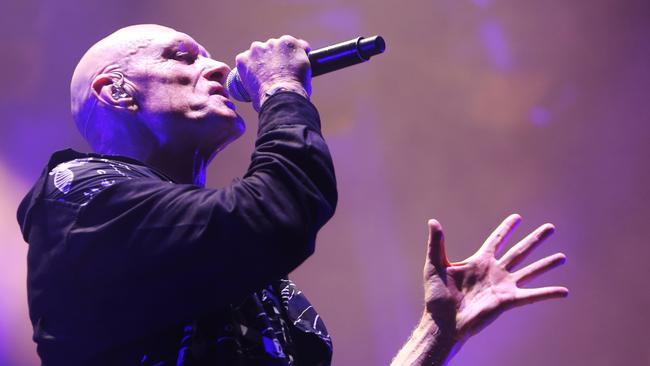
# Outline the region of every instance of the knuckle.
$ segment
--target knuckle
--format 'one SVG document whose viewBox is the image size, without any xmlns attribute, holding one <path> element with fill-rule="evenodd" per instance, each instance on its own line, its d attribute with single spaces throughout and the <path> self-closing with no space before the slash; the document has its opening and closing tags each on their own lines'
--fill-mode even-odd
<svg viewBox="0 0 650 366">
<path fill-rule="evenodd" d="M 249 51 L 247 51 L 239 54 L 235 57 L 235 61 L 237 65 L 242 64 L 246 62 L 249 58 Z"/>
<path fill-rule="evenodd" d="M 279 41 L 281 45 L 287 48 L 296 48 L 300 47 L 298 40 L 291 36 L 285 35 L 281 37 Z"/>
<path fill-rule="evenodd" d="M 263 48 L 264 44 L 263 43 L 258 41 L 254 41 L 253 43 L 252 41 L 250 48 L 251 50 L 255 50 Z"/>
</svg>

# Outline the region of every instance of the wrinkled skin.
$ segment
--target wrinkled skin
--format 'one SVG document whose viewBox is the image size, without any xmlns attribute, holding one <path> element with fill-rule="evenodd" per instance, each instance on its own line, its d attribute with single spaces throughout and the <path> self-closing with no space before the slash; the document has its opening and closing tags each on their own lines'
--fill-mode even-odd
<svg viewBox="0 0 650 366">
<path fill-rule="evenodd" d="M 565 262 L 566 258 L 564 254 L 558 253 L 548 256 L 518 270 L 514 270 L 532 251 L 554 232 L 554 225 L 545 223 L 513 246 L 501 258 L 497 257 L 500 250 L 522 219 L 519 215 L 513 214 L 504 220 L 487 239 L 475 254 L 460 262 L 450 263 L 446 255 L 444 235 L 440 223 L 433 219 L 428 222 L 429 234 L 427 255 L 423 271 L 425 309 L 419 324 L 409 339 L 392 361 L 393 366 L 408 366 L 424 365 L 433 366 L 446 365 L 467 340 L 487 326 L 506 310 L 516 307 L 548 299 L 568 296 L 568 289 L 560 286 L 553 286 L 530 289 L 522 288 L 527 282 L 547 271 Z"/>
<path fill-rule="evenodd" d="M 146 163 L 162 171 L 180 183 L 192 183 L 204 187 L 206 167 L 217 153 L 244 133 L 245 125 L 223 86 L 230 69 L 225 63 L 212 59 L 209 53 L 189 35 L 161 25 L 145 24 L 123 28 L 103 39 L 88 50 L 75 69 L 71 84 L 71 104 L 73 116 L 80 131 L 96 152 L 128 156 Z M 305 51 L 310 47 L 306 42 L 289 36 L 263 42 L 254 42 L 249 50 L 237 56 L 237 65 L 245 87 L 253 97 L 253 106 L 258 111 L 267 90 L 281 86 L 308 96 L 310 87 L 310 67 Z M 116 83 L 123 87 L 124 93 L 114 93 Z"/>
<path fill-rule="evenodd" d="M 568 296 L 568 290 L 564 287 L 555 286 L 532 289 L 520 288 L 524 284 L 543 273 L 565 262 L 565 254 L 557 253 L 539 260 L 517 271 L 511 270 L 555 231 L 554 226 L 550 224 L 544 224 L 516 244 L 500 258 L 495 257 L 521 220 L 518 215 L 511 215 L 502 222 L 476 253 L 462 262 L 450 263 L 445 254 L 444 237 L 441 225 L 435 220 L 429 220 L 429 235 L 427 260 L 424 269 L 425 303 L 426 311 L 434 316 L 443 332 L 450 332 L 455 339 L 462 341 L 484 328 L 507 309 L 552 298 Z"/>
<path fill-rule="evenodd" d="M 269 39 L 266 43 L 256 42 L 252 43 L 249 50 L 240 54 L 235 58 L 239 75 L 253 101 L 253 106 L 257 111 L 264 99 L 264 92 L 272 88 L 280 86 L 300 93 L 308 97 L 311 93 L 311 70 L 307 54 L 311 48 L 305 40 L 296 39 L 288 35 L 284 35 L 278 39 Z"/>
</svg>

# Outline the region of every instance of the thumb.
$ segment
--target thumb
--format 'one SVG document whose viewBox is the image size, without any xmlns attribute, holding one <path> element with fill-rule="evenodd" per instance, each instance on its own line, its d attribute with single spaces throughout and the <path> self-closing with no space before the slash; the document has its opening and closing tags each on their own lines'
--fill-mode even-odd
<svg viewBox="0 0 650 366">
<path fill-rule="evenodd" d="M 438 268 L 451 266 L 447 258 L 444 243 L 444 236 L 441 225 L 436 219 L 430 219 L 428 222 L 429 233 L 428 240 L 428 250 L 427 257 L 431 264 Z"/>
</svg>

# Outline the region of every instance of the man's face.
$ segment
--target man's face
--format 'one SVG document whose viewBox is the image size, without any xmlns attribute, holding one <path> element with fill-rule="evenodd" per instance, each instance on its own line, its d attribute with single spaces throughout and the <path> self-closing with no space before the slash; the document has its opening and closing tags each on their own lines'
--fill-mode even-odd
<svg viewBox="0 0 650 366">
<path fill-rule="evenodd" d="M 163 142 L 171 138 L 202 139 L 196 143 L 217 144 L 221 147 L 239 137 L 245 129 L 243 121 L 235 111 L 235 106 L 227 97 L 227 92 L 223 86 L 230 69 L 226 64 L 213 60 L 204 48 L 188 35 L 167 28 L 161 27 L 152 31 L 152 36 L 135 42 L 132 49 L 137 50 L 130 58 L 126 77 L 136 86 L 136 100 L 142 117 L 150 123 Z"/>
</svg>

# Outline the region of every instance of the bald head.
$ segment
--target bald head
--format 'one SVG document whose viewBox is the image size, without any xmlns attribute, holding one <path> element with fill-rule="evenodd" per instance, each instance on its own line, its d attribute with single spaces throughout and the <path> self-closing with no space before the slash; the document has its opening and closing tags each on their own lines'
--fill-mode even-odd
<svg viewBox="0 0 650 366">
<path fill-rule="evenodd" d="M 136 156 L 130 151 L 144 146 L 151 150 L 173 143 L 193 144 L 205 150 L 218 150 L 243 133 L 243 121 L 235 112 L 234 105 L 226 98 L 222 85 L 230 69 L 226 64 L 212 60 L 206 50 L 188 35 L 160 25 L 148 24 L 126 27 L 114 32 L 91 47 L 80 60 L 74 72 L 71 83 L 71 108 L 73 117 L 80 131 L 96 152 Z"/>
<path fill-rule="evenodd" d="M 70 87 L 71 93 L 71 109 L 73 117 L 81 133 L 87 138 L 88 124 L 92 118 L 92 113 L 98 99 L 92 86 L 93 80 L 103 73 L 118 72 L 122 74 L 128 72 L 132 58 L 137 57 L 139 52 L 146 49 L 155 39 L 166 33 L 175 33 L 176 31 L 170 28 L 153 24 L 145 24 L 129 26 L 118 30 L 96 43 L 86 52 L 77 65 L 73 74 Z"/>
</svg>

